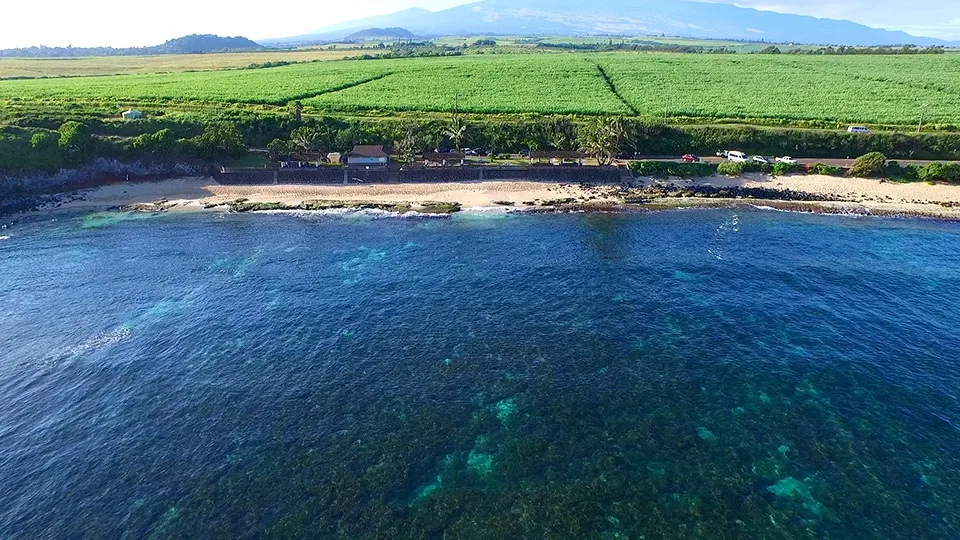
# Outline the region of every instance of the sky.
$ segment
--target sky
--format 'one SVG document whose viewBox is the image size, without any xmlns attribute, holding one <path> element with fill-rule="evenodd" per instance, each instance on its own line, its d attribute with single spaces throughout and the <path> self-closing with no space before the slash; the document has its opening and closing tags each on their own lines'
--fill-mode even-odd
<svg viewBox="0 0 960 540">
<path fill-rule="evenodd" d="M 172 38 L 194 33 L 214 34 L 232 36 L 241 35 L 254 39 L 283 37 L 305 33 L 333 24 L 413 7 L 436 10 L 470 2 L 466 0 L 351 0 L 347 2 L 328 0 L 285 0 L 276 4 L 276 9 L 268 9 L 261 5 L 233 0 L 164 0 L 159 8 L 157 3 L 124 0 L 2 0 L 0 7 L 0 49 L 38 45 L 57 46 L 113 46 L 118 47 L 155 45 Z M 765 10 L 851 20 L 874 27 L 903 30 L 915 35 L 960 40 L 960 12 L 954 0 L 705 0 Z"/>
</svg>

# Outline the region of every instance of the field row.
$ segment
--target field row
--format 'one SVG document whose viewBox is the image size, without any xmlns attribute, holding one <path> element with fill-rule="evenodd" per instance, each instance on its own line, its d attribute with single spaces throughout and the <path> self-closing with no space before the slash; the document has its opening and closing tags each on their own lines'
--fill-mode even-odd
<svg viewBox="0 0 960 540">
<path fill-rule="evenodd" d="M 118 107 L 135 106 L 139 101 L 208 102 L 283 104 L 298 98 L 317 111 L 343 112 L 448 111 L 456 105 L 464 112 L 525 114 L 630 114 L 632 109 L 645 116 L 806 120 L 846 123 L 914 124 L 922 114 L 929 123 L 960 124 L 960 55 L 859 56 L 726 55 L 605 53 L 601 54 L 480 55 L 442 58 L 321 62 L 266 69 L 167 74 L 0 81 L 0 106 L 18 99 L 64 101 L 76 100 L 114 102 Z M 613 92 L 602 72 L 607 73 L 619 96 Z"/>
</svg>

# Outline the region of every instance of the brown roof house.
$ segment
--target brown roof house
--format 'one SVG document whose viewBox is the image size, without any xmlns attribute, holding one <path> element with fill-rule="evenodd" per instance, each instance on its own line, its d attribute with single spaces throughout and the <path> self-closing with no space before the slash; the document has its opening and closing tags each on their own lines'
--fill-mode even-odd
<svg viewBox="0 0 960 540">
<path fill-rule="evenodd" d="M 346 155 L 346 161 L 348 165 L 365 165 L 386 166 L 389 161 L 389 155 L 383 151 L 383 146 L 377 145 L 356 145 L 351 152 Z"/>
</svg>

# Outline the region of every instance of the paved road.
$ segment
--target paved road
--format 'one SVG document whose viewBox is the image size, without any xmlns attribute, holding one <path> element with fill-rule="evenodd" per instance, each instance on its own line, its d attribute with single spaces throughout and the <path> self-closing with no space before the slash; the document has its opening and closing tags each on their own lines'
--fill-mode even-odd
<svg viewBox="0 0 960 540">
<path fill-rule="evenodd" d="M 821 163 L 829 165 L 847 168 L 851 167 L 855 160 L 851 159 L 817 158 L 808 158 L 794 157 L 802 165 L 807 165 L 815 163 Z M 896 160 L 900 165 L 925 165 L 936 162 L 947 163 L 960 163 L 956 161 L 932 160 Z M 682 159 L 678 158 L 658 156 L 636 158 L 640 160 L 666 161 L 675 162 L 682 162 Z M 725 159 L 714 156 L 701 156 L 702 161 L 710 163 L 722 163 Z"/>
</svg>

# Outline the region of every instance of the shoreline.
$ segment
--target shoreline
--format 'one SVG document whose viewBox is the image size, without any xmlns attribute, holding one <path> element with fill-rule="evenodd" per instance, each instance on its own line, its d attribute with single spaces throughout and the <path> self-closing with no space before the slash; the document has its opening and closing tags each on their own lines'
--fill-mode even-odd
<svg viewBox="0 0 960 540">
<path fill-rule="evenodd" d="M 64 211 L 213 212 L 280 210 L 375 209 L 401 213 L 412 212 L 445 214 L 469 209 L 538 212 L 575 211 L 623 212 L 697 207 L 702 208 L 742 205 L 811 213 L 917 217 L 960 221 L 960 185 L 904 184 L 881 180 L 814 176 L 771 177 L 764 175 L 753 175 L 742 178 L 711 177 L 693 180 L 636 178 L 631 184 L 594 186 L 532 181 L 510 181 L 349 185 L 223 185 L 208 177 L 192 177 L 158 181 L 120 183 L 59 195 L 53 201 L 35 210 L 16 214 L 12 218 L 41 215 Z"/>
</svg>

